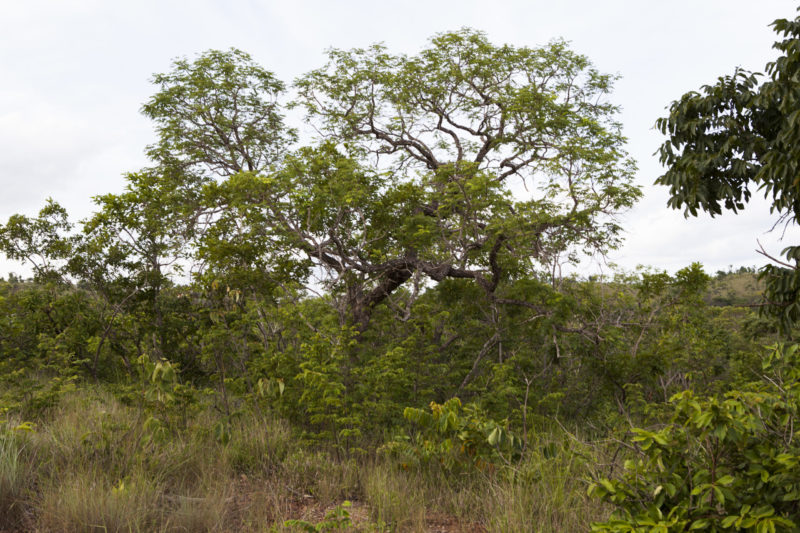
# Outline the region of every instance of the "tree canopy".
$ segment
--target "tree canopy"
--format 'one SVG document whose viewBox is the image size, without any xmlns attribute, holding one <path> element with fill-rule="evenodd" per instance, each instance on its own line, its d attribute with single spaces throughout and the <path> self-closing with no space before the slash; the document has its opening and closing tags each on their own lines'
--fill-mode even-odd
<svg viewBox="0 0 800 533">
<path fill-rule="evenodd" d="M 771 210 L 784 221 L 795 223 L 800 215 L 800 173 L 800 80 L 800 18 L 794 20 L 779 19 L 772 24 L 780 38 L 773 46 L 781 55 L 766 66 L 766 75 L 738 69 L 731 75 L 720 77 L 716 83 L 685 94 L 671 105 L 669 116 L 658 120 L 657 126 L 668 138 L 659 150 L 660 160 L 668 170 L 655 182 L 670 187 L 669 206 L 684 209 L 687 215 L 696 216 L 699 209 L 714 216 L 721 213 L 723 208 L 735 212 L 744 208 L 756 186 L 771 202 Z M 786 261 L 771 257 L 772 263 L 762 268 L 762 276 L 766 281 L 764 312 L 780 318 L 786 328 L 800 319 L 800 273 L 798 269 L 800 246 L 791 245 L 782 250 Z"/>
<path fill-rule="evenodd" d="M 330 50 L 327 65 L 296 80 L 296 97 L 286 105 L 304 110 L 308 122 L 318 134 L 312 142 L 297 146 L 295 132 L 283 124 L 278 99 L 284 86 L 241 51 L 209 51 L 192 62 L 177 60 L 171 73 L 154 77 L 161 90 L 142 108 L 156 122 L 159 139 L 148 151 L 160 169 L 177 168 L 202 187 L 202 200 L 186 210 L 194 224 L 197 256 L 209 272 L 261 277 L 260 287 L 282 285 L 289 279 L 328 290 L 357 323 L 365 325 L 373 308 L 407 285 L 421 286 L 449 278 L 473 280 L 493 298 L 501 283 L 525 275 L 541 275 L 563 260 L 577 261 L 576 252 L 602 253 L 619 244 L 620 230 L 614 216 L 632 205 L 641 193 L 633 183 L 634 164 L 626 154 L 615 107 L 606 100 L 614 78 L 597 72 L 586 59 L 558 41 L 537 49 L 492 45 L 481 32 L 465 30 L 435 36 L 426 49 L 414 56 L 392 55 L 381 45 L 348 51 Z"/>
</svg>

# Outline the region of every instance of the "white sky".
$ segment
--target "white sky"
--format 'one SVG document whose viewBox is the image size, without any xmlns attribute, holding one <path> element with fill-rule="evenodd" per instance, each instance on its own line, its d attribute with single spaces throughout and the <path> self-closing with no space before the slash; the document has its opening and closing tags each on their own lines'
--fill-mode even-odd
<svg viewBox="0 0 800 533">
<path fill-rule="evenodd" d="M 143 148 L 154 140 L 152 125 L 137 111 L 154 90 L 148 81 L 154 72 L 166 72 L 175 56 L 192 56 L 210 48 L 241 48 L 286 82 L 324 63 L 324 49 L 360 47 L 381 41 L 393 52 L 416 53 L 433 34 L 466 26 L 486 31 L 493 43 L 535 47 L 560 36 L 572 42 L 572 49 L 588 56 L 601 71 L 622 74 L 611 100 L 623 107 L 622 119 L 630 153 L 639 163 L 638 181 L 644 186 L 645 198 L 624 219 L 627 244 L 610 258 L 627 270 L 641 264 L 674 270 L 700 260 L 710 272 L 732 265 L 761 265 L 764 261 L 755 252 L 757 238 L 774 253 L 798 240 L 800 230 L 791 229 L 781 244 L 777 231 L 765 236 L 774 221 L 765 202 L 754 202 L 743 214 L 689 219 L 666 208 L 666 190 L 650 185 L 662 172 L 654 153 L 663 139 L 652 127 L 670 102 L 739 66 L 757 71 L 776 56 L 770 47 L 777 37 L 767 25 L 777 18 L 794 18 L 796 5 L 790 0 L 519 0 L 405 0 L 399 3 L 374 0 L 185 0 L 180 2 L 168 0 L 0 0 L 0 224 L 14 213 L 35 214 L 49 196 L 65 206 L 74 220 L 86 217 L 92 211 L 91 196 L 122 190 L 122 174 L 146 165 Z M 26 271 L 0 257 L 0 274 Z"/>
</svg>

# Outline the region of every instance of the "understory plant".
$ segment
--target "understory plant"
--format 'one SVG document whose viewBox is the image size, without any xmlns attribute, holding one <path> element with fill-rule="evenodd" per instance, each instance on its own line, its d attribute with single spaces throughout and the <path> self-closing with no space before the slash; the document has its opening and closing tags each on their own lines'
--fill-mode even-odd
<svg viewBox="0 0 800 533">
<path fill-rule="evenodd" d="M 764 361 L 762 379 L 740 390 L 729 391 L 723 398 L 701 398 L 687 390 L 672 397 L 673 415 L 671 423 L 656 429 L 633 428 L 631 446 L 636 456 L 624 462 L 623 474 L 613 479 L 602 479 L 590 486 L 589 493 L 617 507 L 610 520 L 592 525 L 592 531 L 603 532 L 754 531 L 760 533 L 797 530 L 800 518 L 800 427 L 796 427 L 800 400 L 800 345 L 774 345 Z"/>
<path fill-rule="evenodd" d="M 404 410 L 403 416 L 418 427 L 419 431 L 412 435 L 407 434 L 397 437 L 383 447 L 384 451 L 399 458 L 404 467 L 427 465 L 431 463 L 439 463 L 446 471 L 453 471 L 474 468 L 485 470 L 493 470 L 497 465 L 508 464 L 522 451 L 522 440 L 509 430 L 507 420 L 500 422 L 492 420 L 476 404 L 467 404 L 463 406 L 458 398 L 452 398 L 441 404 L 430 402 L 430 411 L 409 407 Z"/>
</svg>

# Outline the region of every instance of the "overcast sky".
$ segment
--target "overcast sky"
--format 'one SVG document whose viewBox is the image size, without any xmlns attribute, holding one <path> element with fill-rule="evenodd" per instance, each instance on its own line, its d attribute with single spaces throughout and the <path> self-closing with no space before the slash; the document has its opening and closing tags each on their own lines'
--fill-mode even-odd
<svg viewBox="0 0 800 533">
<path fill-rule="evenodd" d="M 610 258 L 626 270 L 642 264 L 674 270 L 700 260 L 710 272 L 728 267 L 764 263 L 755 252 L 757 238 L 773 253 L 798 240 L 800 232 L 792 228 L 781 243 L 779 232 L 765 234 L 775 221 L 764 201 L 754 202 L 743 214 L 689 219 L 666 208 L 666 190 L 650 185 L 662 172 L 654 153 L 663 139 L 652 127 L 672 100 L 739 67 L 760 71 L 776 55 L 770 47 L 777 37 L 768 26 L 776 18 L 794 18 L 796 4 L 787 0 L 548 0 L 469 0 L 339 1 L 267 0 L 135 0 L 0 0 L 0 224 L 14 213 L 35 214 L 49 196 L 63 204 L 77 221 L 92 212 L 91 196 L 122 190 L 124 173 L 147 165 L 142 149 L 154 140 L 152 125 L 138 113 L 143 102 L 154 92 L 149 80 L 153 73 L 169 71 L 171 60 L 211 49 L 241 48 L 286 82 L 324 63 L 324 49 L 360 47 L 382 41 L 394 52 L 415 53 L 434 33 L 468 27 L 484 30 L 494 43 L 536 47 L 555 38 L 568 39 L 574 50 L 588 56 L 601 71 L 621 74 L 611 101 L 623 107 L 622 119 L 630 153 L 639 163 L 638 179 L 646 194 L 638 206 L 624 217 L 627 244 Z M 0 274 L 25 271 L 0 257 Z"/>
</svg>

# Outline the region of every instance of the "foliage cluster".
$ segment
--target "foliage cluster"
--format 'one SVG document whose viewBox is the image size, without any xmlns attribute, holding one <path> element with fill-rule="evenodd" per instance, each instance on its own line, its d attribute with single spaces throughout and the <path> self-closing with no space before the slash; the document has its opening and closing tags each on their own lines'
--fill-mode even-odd
<svg viewBox="0 0 800 533">
<path fill-rule="evenodd" d="M 800 521 L 800 480 L 797 467 L 800 457 L 795 426 L 800 405 L 800 345 L 774 346 L 763 364 L 765 374 L 762 380 L 726 394 L 724 398 L 698 398 L 688 390 L 673 396 L 674 414 L 671 423 L 657 430 L 633 429 L 633 440 L 638 457 L 626 461 L 622 477 L 612 480 L 602 480 L 591 487 L 590 492 L 615 504 L 619 509 L 609 522 L 594 525 L 593 531 L 628 531 L 794 531 Z"/>
<path fill-rule="evenodd" d="M 456 468 L 471 467 L 481 469 L 485 469 L 502 462 L 509 464 L 522 449 L 522 441 L 508 430 L 508 421 L 499 423 L 486 417 L 476 405 L 462 406 L 459 398 L 453 398 L 441 404 L 431 402 L 430 411 L 409 407 L 404 410 L 404 417 L 420 428 L 420 432 L 412 436 L 404 435 L 383 447 L 386 452 L 399 457 L 404 468 L 409 468 L 409 464 L 430 466 L 431 462 L 439 463 L 444 469 L 452 472 Z"/>
</svg>

